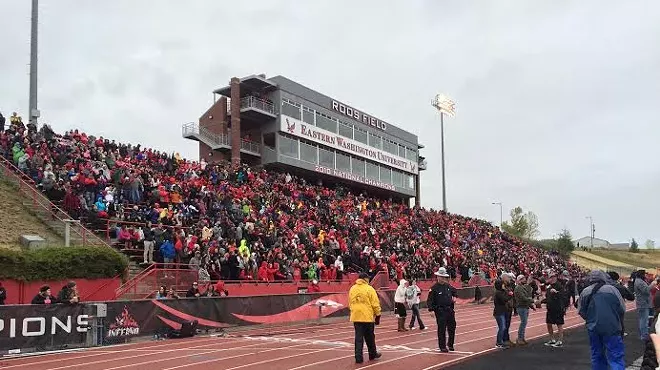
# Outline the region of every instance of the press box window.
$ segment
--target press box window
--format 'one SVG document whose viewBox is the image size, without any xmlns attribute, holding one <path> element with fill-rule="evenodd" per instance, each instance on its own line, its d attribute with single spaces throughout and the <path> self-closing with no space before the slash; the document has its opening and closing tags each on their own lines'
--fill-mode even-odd
<svg viewBox="0 0 660 370">
<path fill-rule="evenodd" d="M 314 164 L 318 164 L 318 147 L 315 145 L 308 144 L 301 141 L 300 152 L 300 159 L 303 161 Z"/>
<path fill-rule="evenodd" d="M 298 158 L 298 144 L 299 144 L 298 140 L 293 139 L 286 136 L 279 136 L 279 150 L 282 155 L 293 158 Z"/>
<path fill-rule="evenodd" d="M 315 124 L 314 117 L 315 114 L 313 110 L 304 106 L 302 108 L 302 120 L 306 123 L 313 125 Z"/>
<path fill-rule="evenodd" d="M 301 118 L 301 108 L 299 104 L 292 103 L 283 100 L 282 103 L 282 114 L 286 115 L 293 118 L 300 120 Z"/>
<path fill-rule="evenodd" d="M 365 176 L 365 162 L 362 160 L 358 159 L 355 157 L 351 157 L 352 167 L 352 173 L 356 175 Z"/>
<path fill-rule="evenodd" d="M 347 155 L 342 154 L 338 152 L 336 152 L 336 168 L 343 171 L 350 172 L 351 170 L 351 164 L 350 157 Z"/>
</svg>

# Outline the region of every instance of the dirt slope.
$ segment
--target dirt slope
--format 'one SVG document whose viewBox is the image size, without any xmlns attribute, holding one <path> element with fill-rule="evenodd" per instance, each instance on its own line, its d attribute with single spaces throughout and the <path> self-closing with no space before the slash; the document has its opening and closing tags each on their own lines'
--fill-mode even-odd
<svg viewBox="0 0 660 370">
<path fill-rule="evenodd" d="M 4 181 L 0 180 L 0 247 L 11 248 L 15 248 L 20 247 L 19 239 L 21 235 L 31 234 L 32 235 L 38 235 L 46 240 L 46 244 L 51 245 L 63 245 L 63 240 L 36 217 L 30 213 L 22 203 L 20 193 Z"/>
</svg>

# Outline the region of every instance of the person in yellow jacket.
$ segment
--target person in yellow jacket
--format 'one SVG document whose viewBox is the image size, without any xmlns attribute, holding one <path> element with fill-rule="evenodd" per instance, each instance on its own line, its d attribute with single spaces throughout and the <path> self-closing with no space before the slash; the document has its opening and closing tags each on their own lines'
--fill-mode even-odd
<svg viewBox="0 0 660 370">
<path fill-rule="evenodd" d="M 349 298 L 350 320 L 354 324 L 355 332 L 355 357 L 356 363 L 363 363 L 363 346 L 366 341 L 370 361 L 381 357 L 381 353 L 377 352 L 375 340 L 375 325 L 380 325 L 381 309 L 379 299 L 375 290 L 369 283 L 369 275 L 365 273 L 361 273 L 355 283 L 349 291 Z"/>
</svg>

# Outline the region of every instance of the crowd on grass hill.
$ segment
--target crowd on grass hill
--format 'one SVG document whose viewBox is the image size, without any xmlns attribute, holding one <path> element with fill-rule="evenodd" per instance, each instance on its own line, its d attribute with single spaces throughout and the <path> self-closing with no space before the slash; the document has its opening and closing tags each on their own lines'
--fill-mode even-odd
<svg viewBox="0 0 660 370">
<path fill-rule="evenodd" d="M 73 130 L 59 135 L 46 124 L 39 128 L 24 123 L 15 113 L 0 134 L 0 153 L 31 179 L 54 202 L 61 205 L 72 217 L 81 219 L 95 231 L 107 228 L 107 219 L 122 221 L 110 231 L 123 248 L 144 248 L 144 262 L 186 263 L 199 271 L 200 281 L 246 279 L 270 280 L 299 279 L 322 280 L 339 278 L 348 271 L 386 272 L 392 278 L 429 278 L 439 266 L 445 266 L 450 275 L 466 282 L 477 276 L 491 282 L 504 271 L 520 274 L 541 276 L 547 269 L 577 271 L 557 254 L 541 250 L 507 234 L 485 221 L 423 208 L 414 208 L 385 199 L 378 199 L 339 186 L 331 188 L 289 174 L 221 163 L 196 162 L 150 148 L 123 143 Z"/>
</svg>

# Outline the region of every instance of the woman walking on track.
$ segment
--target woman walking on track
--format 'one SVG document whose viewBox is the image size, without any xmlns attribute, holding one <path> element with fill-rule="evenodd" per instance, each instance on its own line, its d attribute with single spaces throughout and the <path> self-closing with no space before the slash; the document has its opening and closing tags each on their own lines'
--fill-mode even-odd
<svg viewBox="0 0 660 370">
<path fill-rule="evenodd" d="M 412 280 L 411 285 L 407 289 L 406 294 L 406 298 L 408 305 L 411 309 L 411 320 L 409 326 L 410 330 L 414 329 L 415 324 L 415 320 L 417 320 L 421 331 L 425 329 L 425 325 L 423 324 L 419 310 L 420 299 L 421 295 L 421 289 L 417 285 L 416 280 Z"/>
<path fill-rule="evenodd" d="M 356 363 L 363 363 L 363 346 L 366 341 L 370 361 L 381 357 L 381 353 L 377 352 L 375 340 L 375 325 L 380 325 L 381 306 L 376 291 L 369 284 L 369 275 L 365 273 L 361 273 L 355 283 L 349 291 L 349 299 L 350 321 L 353 322 L 355 330 L 355 359 Z"/>
<path fill-rule="evenodd" d="M 406 327 L 406 318 L 407 314 L 405 304 L 406 306 L 406 293 L 408 285 L 408 281 L 401 279 L 395 294 L 394 300 L 395 302 L 395 314 L 398 320 L 398 332 L 404 332 L 409 330 Z"/>
</svg>

